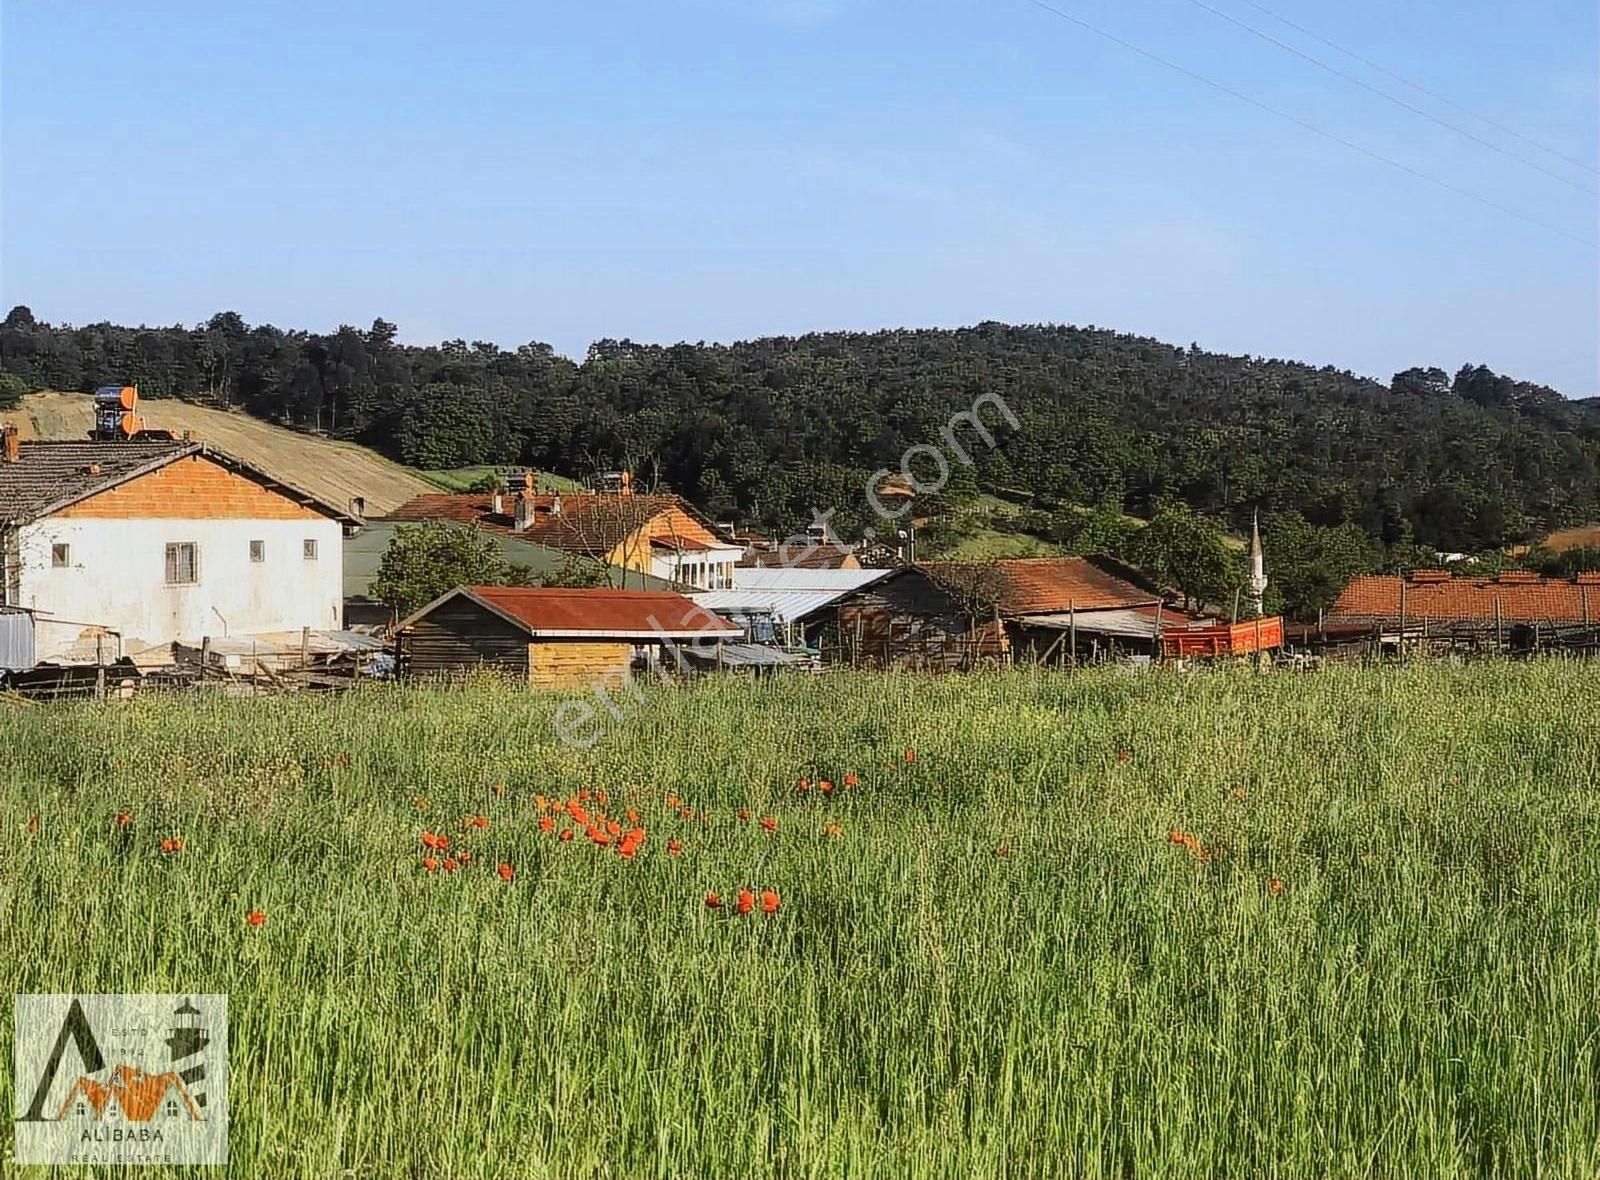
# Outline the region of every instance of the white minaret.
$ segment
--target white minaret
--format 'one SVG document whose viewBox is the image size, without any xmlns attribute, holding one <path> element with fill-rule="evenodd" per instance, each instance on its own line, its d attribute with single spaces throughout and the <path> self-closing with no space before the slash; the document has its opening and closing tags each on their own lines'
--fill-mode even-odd
<svg viewBox="0 0 1600 1180">
<path fill-rule="evenodd" d="M 1258 512 L 1253 517 L 1250 555 L 1251 567 L 1247 585 L 1250 606 L 1254 617 L 1261 617 L 1263 612 L 1263 596 L 1269 582 L 1264 571 L 1264 558 L 1259 531 Z"/>
</svg>

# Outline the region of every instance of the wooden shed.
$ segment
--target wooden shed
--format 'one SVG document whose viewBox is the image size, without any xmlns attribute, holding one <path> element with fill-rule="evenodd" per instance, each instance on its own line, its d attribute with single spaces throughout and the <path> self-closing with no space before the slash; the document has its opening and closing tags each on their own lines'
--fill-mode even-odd
<svg viewBox="0 0 1600 1180">
<path fill-rule="evenodd" d="M 666 660 L 676 665 L 676 649 L 689 645 L 714 645 L 743 638 L 739 628 L 673 592 L 591 589 L 473 586 L 454 589 L 409 616 L 397 630 L 397 651 L 402 675 L 427 675 L 484 669 L 498 671 L 540 688 L 575 688 L 616 679 Z"/>
</svg>

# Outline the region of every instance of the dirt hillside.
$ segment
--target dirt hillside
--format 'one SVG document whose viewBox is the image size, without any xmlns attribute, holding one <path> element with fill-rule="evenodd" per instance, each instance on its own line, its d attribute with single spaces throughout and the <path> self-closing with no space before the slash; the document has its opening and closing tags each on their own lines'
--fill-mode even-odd
<svg viewBox="0 0 1600 1180">
<path fill-rule="evenodd" d="M 323 438 L 276 426 L 245 414 L 204 407 L 171 399 L 140 399 L 139 410 L 150 428 L 193 433 L 194 438 L 344 508 L 355 495 L 365 497 L 367 516 L 381 516 L 416 495 L 439 490 L 412 471 L 358 445 Z M 84 439 L 92 423 L 92 401 L 87 395 L 43 391 L 26 397 L 20 409 L 0 413 L 0 421 L 17 424 L 23 440 Z"/>
</svg>

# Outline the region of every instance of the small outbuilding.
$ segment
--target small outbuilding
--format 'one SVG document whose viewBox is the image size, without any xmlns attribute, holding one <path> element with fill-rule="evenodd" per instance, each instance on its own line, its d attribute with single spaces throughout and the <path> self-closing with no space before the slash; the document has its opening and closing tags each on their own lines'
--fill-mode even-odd
<svg viewBox="0 0 1600 1180">
<path fill-rule="evenodd" d="M 409 616 L 397 629 L 397 654 L 401 675 L 445 674 L 483 669 L 499 671 L 539 688 L 575 688 L 612 680 L 666 663 L 679 665 L 678 653 L 693 646 L 702 652 L 742 639 L 742 629 L 678 594 L 664 591 L 470 586 L 454 589 Z"/>
</svg>

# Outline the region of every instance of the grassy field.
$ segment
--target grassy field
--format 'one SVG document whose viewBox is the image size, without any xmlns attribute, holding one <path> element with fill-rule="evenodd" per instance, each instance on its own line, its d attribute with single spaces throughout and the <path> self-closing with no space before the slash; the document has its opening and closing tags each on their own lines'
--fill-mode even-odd
<svg viewBox="0 0 1600 1180">
<path fill-rule="evenodd" d="M 421 475 L 440 489 L 453 492 L 468 492 L 476 483 L 485 477 L 495 474 L 498 468 L 488 465 L 481 465 L 458 468 L 421 471 Z M 582 490 L 582 485 L 576 480 L 546 472 L 538 474 L 539 488 L 565 492 Z"/>
<path fill-rule="evenodd" d="M 1600 677 L 1594 667 L 1549 663 L 1305 675 L 1032 673 L 934 679 L 843 674 L 754 685 L 725 679 L 618 701 L 622 717 L 586 752 L 562 746 L 551 722 L 557 702 L 491 684 L 272 701 L 164 699 L 0 712 L 0 993 L 72 990 L 230 993 L 234 1176 L 781 1177 L 1593 1177 L 1600 1172 Z M 584 830 L 632 808 L 647 836 L 631 859 Z M 454 873 L 423 867 L 425 830 L 472 854 Z M 589 825 L 540 809 L 538 796 L 572 802 Z M 736 913 L 741 887 L 757 895 L 754 913 Z"/>
</svg>

